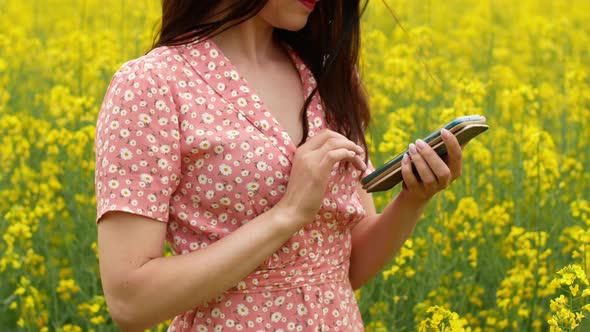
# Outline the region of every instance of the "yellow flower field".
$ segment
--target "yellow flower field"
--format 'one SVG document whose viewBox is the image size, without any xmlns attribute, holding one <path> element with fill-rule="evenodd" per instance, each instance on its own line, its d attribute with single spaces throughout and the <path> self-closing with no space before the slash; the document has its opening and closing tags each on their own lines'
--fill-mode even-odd
<svg viewBox="0 0 590 332">
<path fill-rule="evenodd" d="M 387 1 L 394 18 L 383 1 L 372 0 L 364 17 L 361 74 L 370 98 L 374 120 L 368 133 L 373 164 L 378 166 L 406 148 L 407 144 L 460 115 L 485 114 L 491 129 L 464 147 L 464 176 L 433 200 L 409 241 L 384 271 L 357 293 L 367 331 L 590 331 L 590 287 L 587 276 L 590 258 L 590 150 L 590 1 L 508 0 Z M 96 247 L 93 143 L 96 117 L 110 77 L 122 63 L 148 51 L 158 19 L 160 1 L 66 0 L 0 1 L 0 193 L 0 331 L 117 331 L 106 309 L 99 278 Z M 399 188 L 374 196 L 381 209 Z M 166 330 L 164 323 L 153 330 Z"/>
</svg>

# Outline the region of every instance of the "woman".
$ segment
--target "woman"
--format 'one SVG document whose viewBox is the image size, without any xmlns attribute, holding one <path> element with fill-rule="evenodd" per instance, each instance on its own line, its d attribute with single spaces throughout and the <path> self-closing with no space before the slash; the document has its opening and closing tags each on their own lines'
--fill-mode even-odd
<svg viewBox="0 0 590 332">
<path fill-rule="evenodd" d="M 360 188 L 358 181 L 372 169 L 367 157 L 363 131 L 370 120 L 367 105 L 355 71 L 359 39 L 360 1 L 316 0 L 220 1 L 164 0 L 162 27 L 159 40 L 148 54 L 125 63 L 112 78 L 99 115 L 96 130 L 96 179 L 98 239 L 101 277 L 108 308 L 116 324 L 124 331 L 140 331 L 174 317 L 168 331 L 210 331 L 231 330 L 362 331 L 363 326 L 353 290 L 362 286 L 387 263 L 408 238 L 429 199 L 461 174 L 461 148 L 452 135 L 444 134 L 449 159 L 446 163 L 420 141 L 410 146 L 411 154 L 405 157 L 402 168 L 404 183 L 401 193 L 378 215 L 370 195 Z M 167 258 L 161 255 L 166 239 L 176 255 Z M 411 163 L 417 167 L 421 182 L 412 174 Z"/>
</svg>

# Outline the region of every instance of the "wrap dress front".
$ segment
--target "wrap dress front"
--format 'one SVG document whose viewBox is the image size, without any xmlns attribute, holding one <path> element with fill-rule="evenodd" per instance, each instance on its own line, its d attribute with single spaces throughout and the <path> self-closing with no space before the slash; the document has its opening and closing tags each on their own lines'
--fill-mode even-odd
<svg viewBox="0 0 590 332">
<path fill-rule="evenodd" d="M 124 211 L 148 217 L 167 224 L 166 239 L 174 253 L 180 255 L 203 249 L 274 206 L 286 191 L 296 145 L 242 76 L 210 39 L 201 39 L 179 46 L 159 46 L 143 56 L 123 64 L 114 76 L 107 90 L 97 121 L 95 146 L 96 160 L 95 187 L 97 199 L 97 222 L 106 211 Z M 356 190 L 362 172 L 336 164 L 333 168 L 321 207 L 314 220 L 293 235 L 285 244 L 254 271 L 228 291 L 207 303 L 175 317 L 167 331 L 363 331 L 363 323 L 348 276 L 351 250 L 351 228 L 366 215 Z M 307 112 L 309 135 L 313 136 L 327 126 L 321 98 L 316 94 Z M 316 84 L 312 73 L 294 51 L 286 48 L 299 74 L 307 98 Z"/>
</svg>

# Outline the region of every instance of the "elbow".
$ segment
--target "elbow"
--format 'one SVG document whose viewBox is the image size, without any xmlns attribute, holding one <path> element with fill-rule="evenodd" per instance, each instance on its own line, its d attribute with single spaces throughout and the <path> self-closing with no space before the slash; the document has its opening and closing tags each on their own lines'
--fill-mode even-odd
<svg viewBox="0 0 590 332">
<path fill-rule="evenodd" d="M 348 272 L 348 278 L 351 286 L 353 290 L 357 290 L 361 288 L 371 277 L 368 272 L 364 268 L 364 266 L 358 264 L 357 261 L 351 258 L 350 260 L 350 264 Z"/>
<path fill-rule="evenodd" d="M 107 299 L 107 304 L 110 315 L 113 321 L 121 331 L 126 332 L 130 332 L 143 331 L 149 328 L 149 326 L 145 326 L 140 318 L 135 305 L 124 299 L 118 298 L 111 298 L 109 302 Z"/>
<path fill-rule="evenodd" d="M 148 300 L 150 293 L 146 291 L 147 287 L 146 274 L 139 271 L 129 271 L 126 273 L 121 273 L 117 276 L 109 278 L 104 273 L 102 276 L 102 284 L 107 307 L 113 322 L 121 331 L 128 332 L 142 332 L 155 326 L 165 321 L 159 309 L 158 301 L 152 301 Z M 126 276 L 119 276 L 124 274 Z"/>
<path fill-rule="evenodd" d="M 360 278 L 352 273 L 349 273 L 349 279 L 352 289 L 355 291 L 359 289 L 363 286 L 366 281 L 360 280 Z"/>
<path fill-rule="evenodd" d="M 105 288 L 105 297 L 109 313 L 113 321 L 121 331 L 128 332 L 134 332 L 138 331 L 142 332 L 150 328 L 154 325 L 153 317 L 150 317 L 146 312 L 146 306 L 141 304 L 138 296 L 136 296 L 138 287 L 130 286 L 135 284 L 128 277 L 116 287 L 113 286 Z"/>
<path fill-rule="evenodd" d="M 356 282 L 351 281 L 351 286 L 354 292 L 355 291 L 356 291 L 360 289 L 364 284 L 358 283 L 354 283 Z"/>
</svg>

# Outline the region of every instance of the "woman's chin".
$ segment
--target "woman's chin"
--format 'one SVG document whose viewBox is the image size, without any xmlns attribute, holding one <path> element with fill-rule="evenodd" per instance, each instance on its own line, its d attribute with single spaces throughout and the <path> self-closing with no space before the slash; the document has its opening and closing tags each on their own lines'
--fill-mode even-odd
<svg viewBox="0 0 590 332">
<path fill-rule="evenodd" d="M 291 13 L 286 15 L 282 15 L 282 17 L 278 17 L 275 19 L 266 19 L 262 17 L 269 24 L 275 28 L 291 31 L 298 31 L 304 28 L 308 21 L 309 17 L 309 12 L 301 12 L 299 13 Z"/>
<path fill-rule="evenodd" d="M 307 23 L 307 20 L 306 20 L 302 22 L 294 22 L 290 24 L 284 24 L 288 22 L 281 22 L 283 23 L 279 26 L 275 26 L 275 28 L 277 28 L 290 31 L 298 31 L 304 28 Z"/>
</svg>

